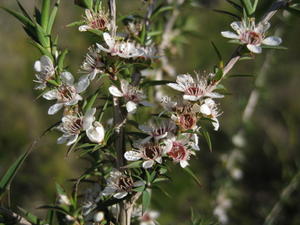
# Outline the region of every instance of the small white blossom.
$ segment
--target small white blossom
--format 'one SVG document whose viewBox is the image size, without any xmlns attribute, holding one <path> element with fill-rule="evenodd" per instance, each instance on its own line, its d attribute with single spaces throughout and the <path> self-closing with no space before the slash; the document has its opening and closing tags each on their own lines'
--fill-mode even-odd
<svg viewBox="0 0 300 225">
<path fill-rule="evenodd" d="M 62 118 L 62 122 L 58 127 L 59 130 L 63 132 L 63 134 L 59 139 L 58 137 L 57 143 L 60 144 L 67 143 L 67 145 L 70 145 L 76 142 L 81 131 L 86 131 L 86 133 L 91 142 L 98 143 L 100 144 L 103 141 L 105 132 L 103 127 L 99 122 L 95 121 L 95 119 L 94 115 L 97 109 L 93 108 L 89 110 L 88 109 L 84 116 L 80 115 L 81 114 L 71 115 L 66 115 Z"/>
<path fill-rule="evenodd" d="M 204 97 L 218 98 L 222 98 L 223 96 L 217 93 L 213 92 L 214 86 L 210 85 L 208 81 L 207 77 L 203 76 L 199 77 L 198 73 L 194 79 L 190 74 L 184 74 L 182 75 L 178 75 L 176 81 L 176 83 L 172 83 L 166 84 L 170 87 L 176 90 L 184 93 L 183 98 L 185 100 L 193 101 L 197 101 Z"/>
<path fill-rule="evenodd" d="M 57 100 L 57 103 L 53 105 L 49 108 L 48 113 L 50 115 L 52 115 L 56 113 L 65 106 L 77 105 L 76 104 L 83 98 L 78 94 L 82 91 L 81 90 L 80 86 L 75 85 L 74 82 L 74 78 L 71 73 L 67 72 L 63 72 L 61 75 L 62 84 L 58 87 L 47 92 L 43 95 L 44 98 L 48 100 Z"/>
<path fill-rule="evenodd" d="M 109 87 L 109 91 L 113 96 L 118 97 L 124 97 L 124 98 L 126 102 L 126 108 L 129 113 L 135 113 L 135 112 L 137 109 L 138 104 L 140 103 L 146 106 L 149 106 L 149 103 L 142 101 L 145 97 L 142 91 L 133 86 L 128 83 L 128 81 L 122 79 L 120 83 L 121 83 L 121 90 L 120 90 L 115 86 L 113 86 L 113 85 Z"/>
<path fill-rule="evenodd" d="M 203 103 L 200 107 L 200 112 L 206 117 L 210 118 L 212 121 L 212 125 L 214 126 L 214 130 L 218 130 L 219 128 L 219 122 L 217 118 L 220 114 L 217 108 L 215 101 L 209 98 L 206 98 Z"/>
<path fill-rule="evenodd" d="M 104 213 L 102 211 L 98 211 L 100 212 L 95 213 L 93 218 L 94 222 L 101 222 L 104 218 Z"/>
<path fill-rule="evenodd" d="M 180 100 L 176 102 L 171 100 L 169 97 L 164 97 L 162 101 L 162 104 L 166 110 L 170 111 L 172 113 L 171 118 L 180 128 L 182 131 L 191 130 L 197 130 L 198 128 L 197 124 L 198 118 L 198 114 L 200 111 L 200 107 L 197 103 L 193 103 L 188 101 L 184 101 Z"/>
<path fill-rule="evenodd" d="M 37 60 L 34 65 L 34 69 L 35 69 L 36 73 L 35 75 L 37 80 L 34 80 L 34 82 L 39 83 L 35 86 L 35 90 L 36 89 L 42 90 L 46 88 L 46 85 L 47 81 L 53 77 L 55 73 L 55 69 L 52 60 L 47 56 L 45 55 L 41 57 L 40 60 Z"/>
<path fill-rule="evenodd" d="M 82 73 L 84 73 L 84 75 L 79 78 L 78 86 L 81 87 L 81 91 L 85 91 L 90 84 L 90 81 L 94 80 L 97 74 L 105 72 L 103 70 L 105 66 L 99 53 L 96 48 L 90 47 L 83 63 L 80 71 Z"/>
<path fill-rule="evenodd" d="M 270 27 L 270 23 L 268 22 L 264 22 L 258 23 L 256 26 L 254 18 L 250 18 L 246 20 L 232 22 L 231 25 L 232 28 L 236 33 L 229 31 L 225 31 L 221 32 L 222 36 L 227 37 L 225 38 L 235 39 L 241 42 L 241 44 L 245 44 L 250 51 L 258 54 L 262 52 L 262 48 L 261 45 L 276 46 L 280 45 L 282 41 L 281 38 L 273 36 L 266 37 L 265 33 Z"/>
<path fill-rule="evenodd" d="M 159 212 L 153 210 L 150 210 L 146 211 L 140 218 L 139 216 L 140 225 L 154 225 L 158 224 L 157 221 L 157 219 L 159 216 L 160 215 Z"/>
<path fill-rule="evenodd" d="M 140 125 L 139 128 L 141 130 L 149 135 L 149 137 L 145 138 L 142 142 L 142 143 L 146 143 L 147 142 L 151 139 L 154 138 L 155 141 L 165 138 L 168 136 L 172 135 L 172 131 L 173 133 L 176 129 L 176 126 L 174 122 L 170 120 L 162 120 L 160 121 L 155 123 L 153 122 L 148 126 L 144 125 Z"/>
<path fill-rule="evenodd" d="M 134 58 L 142 56 L 144 53 L 144 51 L 136 47 L 134 43 L 132 42 L 126 41 L 128 42 L 123 41 L 119 41 L 117 40 L 108 33 L 104 33 L 103 36 L 105 42 L 108 47 L 109 48 L 106 48 L 99 44 L 97 44 L 97 46 L 100 50 L 108 53 L 112 55 L 113 56 L 118 56 L 122 58 Z"/>
<path fill-rule="evenodd" d="M 109 22 L 108 14 L 101 10 L 98 12 L 93 12 L 92 10 L 86 9 L 85 11 L 85 15 L 84 20 L 85 18 L 85 24 L 80 26 L 79 29 L 79 31 L 84 32 L 90 30 L 100 30 L 102 31 L 106 29 L 110 30 L 111 26 L 111 25 Z"/>
<path fill-rule="evenodd" d="M 104 196 L 113 195 L 114 198 L 121 199 L 128 195 L 128 193 L 130 193 L 134 187 L 138 187 L 144 185 L 144 182 L 140 181 L 138 181 L 134 182 L 132 178 L 132 177 L 126 175 L 115 169 L 111 171 L 110 176 L 107 180 L 107 185 L 103 191 L 102 193 Z"/>
<path fill-rule="evenodd" d="M 142 163 L 143 168 L 147 169 L 152 167 L 155 163 L 156 162 L 160 164 L 162 163 L 162 155 L 163 151 L 160 145 L 159 144 L 151 143 L 147 143 L 143 144 L 138 144 L 136 147 L 139 149 L 125 152 L 124 156 L 126 160 L 131 161 L 136 161 L 142 159 L 144 160 L 143 165 Z"/>
<path fill-rule="evenodd" d="M 184 168 L 189 165 L 188 161 L 189 161 L 191 155 L 195 155 L 195 152 L 192 150 L 196 150 L 196 151 L 200 150 L 198 144 L 198 136 L 195 134 L 189 134 L 185 133 L 183 134 L 182 134 L 178 137 L 173 137 L 164 141 L 164 153 L 168 155 L 175 163 L 180 163 L 181 168 Z"/>
<path fill-rule="evenodd" d="M 71 203 L 67 195 L 63 194 L 60 194 L 58 197 L 58 203 L 64 205 L 71 205 Z"/>
</svg>

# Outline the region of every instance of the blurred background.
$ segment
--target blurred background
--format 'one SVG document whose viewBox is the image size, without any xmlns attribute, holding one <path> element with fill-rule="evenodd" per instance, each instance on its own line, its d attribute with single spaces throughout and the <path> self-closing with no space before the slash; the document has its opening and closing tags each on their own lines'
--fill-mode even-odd
<svg viewBox="0 0 300 225">
<path fill-rule="evenodd" d="M 255 56 L 255 60 L 239 62 L 231 74 L 250 74 L 254 76 L 227 78 L 224 84 L 231 94 L 219 102 L 223 113 L 220 117 L 221 128 L 218 132 L 210 131 L 214 151 L 210 152 L 205 142 L 201 143 L 201 150 L 191 162 L 191 166 L 202 182 L 201 188 L 177 166 L 173 168 L 171 176 L 173 181 L 163 185 L 163 189 L 170 194 L 170 198 L 163 194 L 161 190 L 154 191 L 152 203 L 152 208 L 161 212 L 159 220 L 162 225 L 188 224 L 192 208 L 195 214 L 233 225 L 241 224 L 246 225 L 261 224 L 300 225 L 300 219 L 300 180 L 299 172 L 300 166 L 299 136 L 300 132 L 300 102 L 298 98 L 300 83 L 300 50 L 299 39 L 300 31 L 299 18 L 280 12 L 272 20 L 271 33 L 276 32 L 283 38 L 283 44 L 289 50 L 265 50 L 263 54 Z M 0 168 L 1 175 L 16 158 L 46 129 L 59 120 L 59 115 L 47 116 L 48 102 L 41 99 L 35 100 L 39 93 L 33 90 L 33 81 L 34 77 L 33 64 L 41 55 L 30 43 L 18 22 L 4 11 L 0 11 Z M 42 216 L 44 212 L 36 207 L 53 202 L 55 195 L 55 182 L 68 187 L 68 179 L 78 176 L 84 167 L 77 161 L 76 153 L 66 158 L 66 146 L 56 145 L 58 133 L 52 132 L 45 136 L 27 160 L 11 186 L 12 200 L 13 207 L 20 206 Z M 179 53 L 172 57 L 172 63 L 177 66 L 177 72 L 210 71 L 218 59 L 210 43 L 212 41 L 218 46 L 225 60 L 229 58 L 236 46 L 230 44 L 220 35 L 220 31 L 230 29 L 231 17 L 214 12 L 212 9 L 230 9 L 229 4 L 222 0 L 197 0 L 197 7 L 186 7 L 182 12 L 183 16 L 188 15 L 187 26 L 192 31 L 179 41 L 183 44 Z M 55 31 L 59 36 L 60 47 L 70 49 L 67 61 L 70 69 L 75 75 L 90 44 L 95 42 L 94 36 L 78 32 L 76 28 L 66 28 L 66 25 L 81 18 L 83 11 L 69 0 L 62 0 Z M 117 0 L 121 12 L 138 12 L 146 7 L 137 0 Z M 19 0 L 30 12 L 40 2 L 36 0 Z M 12 0 L 1 0 L 0 5 L 17 10 L 17 3 Z M 259 9 L 262 11 L 274 1 L 259 1 Z M 247 104 L 251 95 L 252 103 Z M 246 106 L 248 111 L 244 113 Z"/>
</svg>

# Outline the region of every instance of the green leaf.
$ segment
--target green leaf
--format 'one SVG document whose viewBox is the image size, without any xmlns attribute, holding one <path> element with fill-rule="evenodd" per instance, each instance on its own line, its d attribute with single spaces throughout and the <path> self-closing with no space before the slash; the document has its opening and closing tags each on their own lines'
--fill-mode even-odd
<svg viewBox="0 0 300 225">
<path fill-rule="evenodd" d="M 60 186 L 57 182 L 56 184 L 56 190 L 59 195 L 65 195 L 66 194 L 64 188 L 63 190 L 62 186 Z"/>
<path fill-rule="evenodd" d="M 218 81 L 222 79 L 223 75 L 223 70 L 219 68 L 216 67 L 214 73 L 215 71 L 215 76 L 212 78 L 216 81 Z"/>
<path fill-rule="evenodd" d="M 75 4 L 81 7 L 91 9 L 92 11 L 93 7 L 93 0 L 74 0 Z"/>
<path fill-rule="evenodd" d="M 208 145 L 210 151 L 212 151 L 212 145 L 209 133 L 207 132 L 209 131 L 207 131 L 203 129 L 202 128 L 201 133 L 202 135 L 205 139 Z"/>
<path fill-rule="evenodd" d="M 47 49 L 50 48 L 50 39 L 49 37 L 45 32 L 43 28 L 44 27 L 42 27 L 38 24 L 36 24 L 36 29 L 37 35 L 39 42 L 43 47 Z"/>
<path fill-rule="evenodd" d="M 67 27 L 71 27 L 83 25 L 85 23 L 82 19 L 82 21 L 76 21 L 71 23 L 65 26 Z"/>
<path fill-rule="evenodd" d="M 84 111 L 85 109 L 85 112 L 92 108 L 92 107 L 94 104 L 97 98 L 98 94 L 98 92 L 94 94 L 88 102 L 87 105 L 86 104 Z"/>
<path fill-rule="evenodd" d="M 141 87 L 144 87 L 142 88 L 152 86 L 165 85 L 169 83 L 173 83 L 173 81 L 165 80 L 149 80 L 151 81 L 146 81 L 141 84 Z"/>
<path fill-rule="evenodd" d="M 144 162 L 140 160 L 138 161 L 137 161 L 130 163 L 123 167 L 124 168 L 129 169 L 136 168 L 140 168 L 142 163 Z"/>
<path fill-rule="evenodd" d="M 183 168 L 186 173 L 187 171 L 187 175 L 188 173 L 201 188 L 202 186 L 202 185 L 199 179 L 189 167 L 184 167 L 186 168 Z"/>
<path fill-rule="evenodd" d="M 161 5 L 159 6 L 154 10 L 152 14 L 151 19 L 153 19 L 159 15 L 160 14 L 167 11 L 173 10 L 175 8 L 172 6 L 165 6 Z"/>
<path fill-rule="evenodd" d="M 251 16 L 253 11 L 253 9 L 252 5 L 251 0 L 241 0 L 242 3 L 246 10 L 248 16 Z"/>
<path fill-rule="evenodd" d="M 24 26 L 28 28 L 33 27 L 35 27 L 35 24 L 30 20 L 32 19 L 28 18 L 20 13 L 17 12 L 4 7 L 0 7 L 1 8 L 13 16 L 21 22 Z"/>
<path fill-rule="evenodd" d="M 48 23 L 49 19 L 50 9 L 50 0 L 42 0 L 41 18 L 41 24 L 40 24 L 44 31 L 46 32 L 47 30 Z"/>
<path fill-rule="evenodd" d="M 20 168 L 28 156 L 30 152 L 31 151 L 27 151 L 21 155 L 10 167 L 1 179 L 0 182 L 0 199 L 1 199 L 4 193 L 5 193 L 13 179 Z"/>
<path fill-rule="evenodd" d="M 59 56 L 58 61 L 58 69 L 61 73 L 63 71 L 64 67 L 64 62 L 65 58 L 68 53 L 68 50 L 64 50 L 62 54 Z"/>
<path fill-rule="evenodd" d="M 142 211 L 145 212 L 148 208 L 150 204 L 151 196 L 150 192 L 147 190 L 145 190 L 142 195 Z"/>
<path fill-rule="evenodd" d="M 30 41 L 30 43 L 38 49 L 42 55 L 46 55 L 52 59 L 53 61 L 53 57 L 52 55 L 48 50 L 38 43 L 33 41 Z M 48 81 L 49 83 L 51 82 L 49 81 Z"/>
<path fill-rule="evenodd" d="M 215 9 L 212 11 L 216 11 L 215 12 L 227 15 L 234 17 L 236 19 L 240 20 L 240 16 L 239 16 L 235 14 L 224 10 Z"/>
<path fill-rule="evenodd" d="M 217 47 L 213 41 L 211 41 L 211 43 L 217 55 L 220 62 L 222 62 L 223 61 L 222 56 L 220 52 Z"/>
<path fill-rule="evenodd" d="M 58 11 L 59 3 L 60 5 L 60 0 L 57 0 L 57 1 L 54 6 L 54 8 L 53 8 L 51 13 L 50 16 L 48 23 L 47 30 L 46 29 L 46 34 L 50 35 L 52 30 L 53 25 Z"/>
<path fill-rule="evenodd" d="M 20 0 L 17 0 L 17 3 L 24 16 L 31 20 L 32 22 L 32 20 L 29 15 L 25 9 L 21 4 L 19 1 Z"/>
<path fill-rule="evenodd" d="M 242 11 L 243 10 L 241 6 L 233 1 L 231 0 L 225 0 L 235 8 L 240 11 Z"/>
</svg>

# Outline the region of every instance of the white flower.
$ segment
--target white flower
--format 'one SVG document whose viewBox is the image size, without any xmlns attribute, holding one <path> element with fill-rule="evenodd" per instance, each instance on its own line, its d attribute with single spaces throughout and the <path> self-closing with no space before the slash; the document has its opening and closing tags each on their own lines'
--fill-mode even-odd
<svg viewBox="0 0 300 225">
<path fill-rule="evenodd" d="M 146 211 L 140 218 L 139 216 L 140 225 L 156 225 L 157 223 L 157 221 L 156 221 L 160 214 L 159 213 L 159 212 L 153 210 L 150 210 Z"/>
<path fill-rule="evenodd" d="M 105 135 L 105 131 L 103 125 L 97 121 L 95 121 L 91 127 L 86 130 L 86 133 L 90 141 L 96 143 L 101 144 L 103 142 Z"/>
<path fill-rule="evenodd" d="M 157 123 L 152 122 L 149 126 L 144 125 L 140 125 L 139 128 L 139 129 L 148 134 L 149 134 L 149 137 L 145 138 L 142 142 L 142 143 L 146 143 L 147 142 L 151 139 L 154 138 L 155 141 L 165 138 L 171 134 L 176 130 L 176 126 L 174 122 L 170 120 L 163 120 L 159 121 L 155 122 Z"/>
<path fill-rule="evenodd" d="M 114 198 L 121 199 L 128 195 L 128 193 L 130 193 L 134 187 L 138 187 L 144 185 L 144 182 L 140 181 L 138 181 L 134 182 L 132 178 L 132 177 L 126 175 L 115 169 L 111 171 L 110 176 L 107 180 L 107 185 L 103 191 L 102 193 L 104 196 L 113 195 Z"/>
<path fill-rule="evenodd" d="M 103 141 L 105 132 L 103 127 L 99 122 L 95 121 L 95 119 L 94 115 L 97 109 L 93 108 L 89 110 L 88 109 L 84 116 L 80 115 L 81 114 L 71 115 L 67 115 L 62 118 L 62 122 L 58 127 L 59 130 L 63 132 L 63 134 L 59 139 L 58 137 L 57 143 L 60 144 L 67 143 L 67 145 L 71 145 L 76 142 L 81 131 L 86 131 L 86 133 L 90 141 L 96 143 L 100 143 Z"/>
<path fill-rule="evenodd" d="M 83 25 L 79 27 L 79 31 L 84 32 L 88 30 L 92 30 L 92 29 L 96 30 L 100 30 L 102 31 L 106 29 L 110 30 L 111 25 L 109 22 L 108 14 L 101 10 L 98 12 L 93 12 L 92 10 L 86 9 L 85 12 L 85 18 L 84 16 L 85 21 L 85 25 Z"/>
<path fill-rule="evenodd" d="M 128 42 L 123 41 L 119 41 L 117 40 L 108 33 L 104 33 L 103 36 L 105 42 L 108 47 L 109 48 L 106 48 L 99 44 L 97 44 L 97 46 L 100 50 L 108 53 L 112 55 L 113 56 L 118 56 L 122 58 L 134 58 L 142 56 L 146 53 L 145 52 L 143 49 L 137 48 L 135 44 L 132 42 L 126 41 Z"/>
<path fill-rule="evenodd" d="M 104 218 L 104 213 L 102 211 L 98 211 L 100 212 L 95 213 L 93 218 L 94 222 L 101 222 Z"/>
<path fill-rule="evenodd" d="M 40 60 L 37 60 L 34 65 L 34 69 L 35 69 L 36 73 L 35 75 L 37 80 L 35 80 L 33 81 L 39 84 L 35 86 L 35 89 L 39 89 L 42 90 L 46 88 L 46 84 L 49 79 L 53 77 L 55 73 L 55 69 L 53 65 L 52 60 L 47 56 L 45 55 L 41 57 Z"/>
<path fill-rule="evenodd" d="M 97 204 L 100 200 L 102 195 L 101 192 L 102 191 L 100 185 L 98 184 L 96 184 L 89 188 L 85 191 L 84 199 L 82 207 L 83 213 L 85 220 L 91 220 L 94 216 L 94 212 L 92 211 L 97 208 Z"/>
<path fill-rule="evenodd" d="M 195 155 L 195 152 L 191 150 L 200 150 L 198 144 L 198 136 L 195 134 L 189 134 L 185 133 L 180 135 L 177 139 L 175 137 L 168 139 L 164 141 L 164 153 L 166 153 L 174 162 L 179 163 L 180 163 L 181 167 L 184 168 L 189 165 L 188 160 L 189 160 L 191 155 Z"/>
<path fill-rule="evenodd" d="M 224 96 L 221 95 L 213 92 L 214 86 L 210 85 L 208 79 L 204 76 L 200 78 L 198 74 L 197 73 L 196 78 L 194 78 L 189 74 L 184 74 L 182 75 L 178 75 L 176 81 L 176 83 L 172 83 L 166 84 L 170 87 L 176 90 L 184 93 L 183 98 L 183 99 L 191 101 L 197 101 L 204 97 L 220 98 Z"/>
<path fill-rule="evenodd" d="M 68 195 L 62 194 L 61 193 L 58 197 L 58 203 L 64 205 L 71 205 L 71 203 L 68 197 L 66 196 Z"/>
<path fill-rule="evenodd" d="M 136 146 L 139 149 L 125 152 L 124 156 L 126 160 L 131 161 L 136 161 L 142 159 L 144 160 L 143 165 L 142 163 L 143 168 L 147 169 L 152 167 L 155 163 L 156 162 L 160 164 L 162 163 L 162 153 L 163 153 L 162 149 L 159 144 L 151 143 L 148 143 L 144 144 L 140 144 Z"/>
<path fill-rule="evenodd" d="M 47 92 L 43 95 L 44 98 L 48 100 L 57 100 L 57 103 L 53 105 L 49 108 L 48 113 L 50 115 L 52 115 L 56 113 L 65 106 L 69 106 L 77 104 L 82 98 L 79 94 L 81 91 L 81 87 L 74 84 L 74 78 L 71 73 L 67 72 L 63 72 L 61 75 L 62 84 L 58 87 Z"/>
<path fill-rule="evenodd" d="M 94 80 L 97 74 L 102 73 L 103 73 L 104 66 L 105 66 L 96 48 L 90 47 L 83 63 L 80 71 L 82 73 L 84 73 L 84 75 L 80 77 L 78 84 L 81 88 L 81 91 L 85 91 L 90 84 L 90 81 Z"/>
<path fill-rule="evenodd" d="M 172 101 L 169 97 L 164 97 L 162 103 L 164 107 L 165 108 L 169 111 L 172 112 L 171 119 L 179 126 L 182 131 L 191 130 L 197 130 L 198 128 L 197 124 L 198 118 L 198 114 L 200 110 L 200 106 L 196 103 L 193 103 L 188 101 L 180 100 L 177 102 Z"/>
<path fill-rule="evenodd" d="M 142 100 L 145 98 L 142 91 L 131 85 L 125 80 L 121 80 L 121 90 L 120 90 L 115 86 L 113 86 L 113 85 L 109 87 L 109 91 L 113 96 L 118 97 L 124 97 L 124 98 L 126 102 L 126 108 L 129 113 L 135 113 L 136 110 L 139 103 L 143 104 L 143 105 L 147 106 L 150 104 Z"/>
<path fill-rule="evenodd" d="M 282 41 L 281 38 L 273 36 L 267 37 L 265 35 L 266 31 L 270 28 L 270 23 L 268 22 L 262 22 L 256 25 L 255 23 L 255 19 L 253 18 L 248 18 L 247 20 L 237 21 L 231 23 L 231 28 L 237 33 L 234 33 L 230 31 L 225 31 L 221 32 L 222 36 L 227 37 L 225 38 L 235 39 L 239 41 L 243 44 L 247 45 L 247 47 L 251 52 L 256 53 L 258 54 L 262 52 L 261 44 L 262 45 L 277 46 L 281 44 Z"/>
<path fill-rule="evenodd" d="M 217 118 L 220 115 L 216 104 L 212 99 L 208 98 L 206 99 L 205 99 L 203 104 L 200 107 L 200 112 L 206 117 L 210 118 L 212 121 L 212 125 L 214 126 L 214 130 L 218 130 L 219 128 L 219 122 Z"/>
</svg>

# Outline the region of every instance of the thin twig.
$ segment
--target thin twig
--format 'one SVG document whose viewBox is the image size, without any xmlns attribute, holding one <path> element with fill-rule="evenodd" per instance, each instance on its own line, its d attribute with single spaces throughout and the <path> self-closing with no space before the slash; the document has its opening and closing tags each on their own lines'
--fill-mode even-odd
<svg viewBox="0 0 300 225">
<path fill-rule="evenodd" d="M 282 209 L 282 203 L 290 198 L 292 193 L 299 188 L 300 180 L 300 171 L 298 171 L 294 176 L 291 181 L 283 190 L 280 195 L 280 197 L 279 199 L 273 207 L 269 214 L 266 218 L 264 224 L 265 225 L 270 225 L 274 224 L 274 223 L 278 217 Z"/>
</svg>

